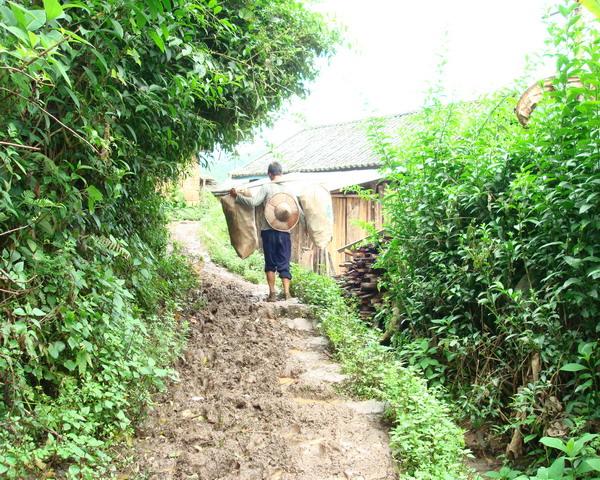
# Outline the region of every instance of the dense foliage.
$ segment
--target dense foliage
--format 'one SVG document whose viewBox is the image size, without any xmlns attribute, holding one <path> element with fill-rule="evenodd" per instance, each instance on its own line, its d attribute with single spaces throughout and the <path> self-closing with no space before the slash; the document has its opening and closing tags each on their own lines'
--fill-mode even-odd
<svg viewBox="0 0 600 480">
<path fill-rule="evenodd" d="M 445 105 L 435 100 L 424 110 L 416 133 L 399 146 L 375 132 L 374 141 L 384 160 L 390 183 L 383 201 L 390 241 L 380 263 L 387 271 L 383 283 L 388 292 L 387 309 L 382 313 L 388 329 L 394 333 L 393 344 L 403 359 L 423 370 L 430 383 L 445 385 L 471 426 L 502 442 L 509 456 L 518 457 L 529 451 L 536 459 L 547 445 L 538 443 L 542 437 L 568 437 L 598 430 L 600 419 L 600 350 L 599 337 L 600 293 L 597 282 L 600 277 L 600 39 L 597 21 L 580 19 L 574 2 L 560 8 L 565 21 L 551 27 L 551 49 L 556 61 L 555 90 L 547 93 L 534 112 L 527 128 L 520 126 L 513 112 L 518 96 L 508 91 L 476 103 Z M 568 84 L 568 78 L 578 77 L 582 85 Z"/>
<path fill-rule="evenodd" d="M 290 95 L 304 93 L 304 82 L 315 75 L 314 58 L 328 52 L 333 38 L 320 19 L 295 0 L 153 0 L 95 0 L 62 4 L 57 0 L 11 2 L 0 0 L 0 399 L 0 476 L 11 478 L 48 476 L 51 469 L 64 464 L 67 476 L 99 478 L 106 440 L 118 437 L 148 400 L 148 392 L 169 374 L 165 368 L 181 343 L 181 327 L 174 319 L 175 302 L 194 282 L 179 254 L 164 254 L 167 240 L 160 186 L 176 177 L 199 151 L 211 151 L 217 144 L 227 148 L 246 136 Z"/>
<path fill-rule="evenodd" d="M 324 333 L 328 336 L 345 371 L 352 376 L 352 391 L 360 396 L 382 400 L 387 404 L 386 415 L 392 425 L 390 436 L 390 448 L 401 470 L 400 478 L 404 480 L 442 480 L 467 479 L 470 475 L 464 463 L 465 452 L 463 431 L 453 423 L 447 405 L 438 399 L 427 387 L 419 372 L 407 367 L 397 360 L 392 351 L 379 344 L 377 333 L 361 321 L 355 306 L 348 303 L 340 288 L 332 278 L 319 275 L 295 266 L 293 270 L 294 279 L 292 286 L 294 294 L 304 302 L 314 306 Z"/>
</svg>

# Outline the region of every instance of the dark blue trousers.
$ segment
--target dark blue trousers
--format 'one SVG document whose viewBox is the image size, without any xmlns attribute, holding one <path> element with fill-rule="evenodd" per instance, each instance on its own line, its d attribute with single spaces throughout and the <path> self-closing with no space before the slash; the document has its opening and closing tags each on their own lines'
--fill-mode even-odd
<svg viewBox="0 0 600 480">
<path fill-rule="evenodd" d="M 265 263 L 265 272 L 278 272 L 280 277 L 290 279 L 292 278 L 290 271 L 291 247 L 291 237 L 289 232 L 283 232 L 269 229 L 271 230 L 262 230 L 261 233 Z"/>
</svg>

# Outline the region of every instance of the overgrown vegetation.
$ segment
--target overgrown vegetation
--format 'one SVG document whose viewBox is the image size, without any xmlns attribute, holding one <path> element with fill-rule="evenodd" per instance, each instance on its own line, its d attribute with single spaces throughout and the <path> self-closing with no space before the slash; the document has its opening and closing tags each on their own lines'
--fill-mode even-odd
<svg viewBox="0 0 600 480">
<path fill-rule="evenodd" d="M 453 423 L 447 406 L 428 390 L 426 383 L 416 371 L 403 365 L 391 350 L 378 344 L 378 333 L 367 327 L 360 319 L 355 308 L 344 299 L 340 288 L 332 278 L 321 276 L 295 266 L 293 270 L 294 280 L 292 284 L 294 294 L 306 303 L 316 307 L 323 331 L 329 338 L 344 369 L 352 378 L 352 389 L 360 396 L 382 400 L 388 403 L 386 415 L 393 425 L 390 435 L 390 444 L 394 457 L 399 463 L 402 479 L 420 479 L 424 480 L 459 479 L 467 478 L 469 474 L 463 461 L 466 454 L 462 430 Z"/>
<path fill-rule="evenodd" d="M 373 140 L 384 161 L 389 183 L 383 202 L 390 241 L 379 263 L 387 271 L 383 283 L 388 295 L 383 317 L 388 330 L 393 332 L 393 346 L 400 358 L 420 369 L 432 385 L 443 385 L 471 427 L 504 444 L 509 459 L 529 455 L 528 461 L 534 466 L 556 456 L 561 438 L 589 449 L 576 460 L 568 452 L 560 458 L 552 474 L 542 469 L 536 478 L 597 478 L 600 459 L 592 453 L 598 442 L 585 433 L 597 432 L 600 424 L 600 353 L 599 334 L 600 222 L 600 37 L 597 21 L 581 20 L 574 1 L 559 7 L 565 20 L 551 27 L 551 53 L 557 61 L 553 91 L 547 93 L 534 112 L 527 129 L 519 125 L 513 111 L 518 98 L 514 92 L 504 92 L 474 104 L 444 105 L 435 98 L 419 117 L 420 128 L 399 147 L 374 131 Z M 567 82 L 577 76 L 581 85 Z"/>
<path fill-rule="evenodd" d="M 304 93 L 306 80 L 315 76 L 314 58 L 328 52 L 335 37 L 325 29 L 322 20 L 294 0 L 148 0 L 94 0 L 83 3 L 62 4 L 57 0 L 11 2 L 0 0 L 0 265 L 0 475 L 4 478 L 39 478 L 54 475 L 72 478 L 104 478 L 108 442 L 119 439 L 148 401 L 149 391 L 160 386 L 169 372 L 165 367 L 177 353 L 184 330 L 174 319 L 177 302 L 195 282 L 180 254 L 166 254 L 165 213 L 159 187 L 176 178 L 199 151 L 211 151 L 218 144 L 226 149 L 245 137 L 290 95 Z"/>
</svg>

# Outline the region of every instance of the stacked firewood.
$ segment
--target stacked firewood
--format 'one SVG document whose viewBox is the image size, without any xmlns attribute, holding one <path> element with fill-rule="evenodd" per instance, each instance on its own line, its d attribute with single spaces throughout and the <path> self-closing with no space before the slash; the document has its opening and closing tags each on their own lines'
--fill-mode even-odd
<svg viewBox="0 0 600 480">
<path fill-rule="evenodd" d="M 340 276 L 340 282 L 342 287 L 348 295 L 357 298 L 359 302 L 359 309 L 361 318 L 368 322 L 372 321 L 377 309 L 382 303 L 382 293 L 378 288 L 378 281 L 382 271 L 373 267 L 379 253 L 377 247 L 373 245 L 367 245 L 351 250 L 345 250 L 345 253 L 352 258 L 340 266 L 345 270 Z"/>
</svg>

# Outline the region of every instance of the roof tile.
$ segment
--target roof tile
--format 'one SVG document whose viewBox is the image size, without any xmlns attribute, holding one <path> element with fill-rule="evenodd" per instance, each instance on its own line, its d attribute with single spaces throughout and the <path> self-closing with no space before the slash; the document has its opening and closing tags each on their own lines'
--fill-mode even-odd
<svg viewBox="0 0 600 480">
<path fill-rule="evenodd" d="M 289 138 L 273 150 L 259 157 L 243 167 L 232 172 L 232 178 L 256 176 L 264 176 L 268 164 L 274 161 L 278 161 L 283 165 L 285 173 L 302 172 L 333 171 L 369 168 L 376 168 L 381 166 L 380 158 L 373 150 L 368 133 L 369 126 L 376 124 L 383 124 L 385 134 L 394 136 L 399 133 L 405 134 L 413 131 L 416 123 L 412 113 L 384 117 L 380 119 L 374 118 L 351 122 L 309 128 L 301 131 Z"/>
</svg>

